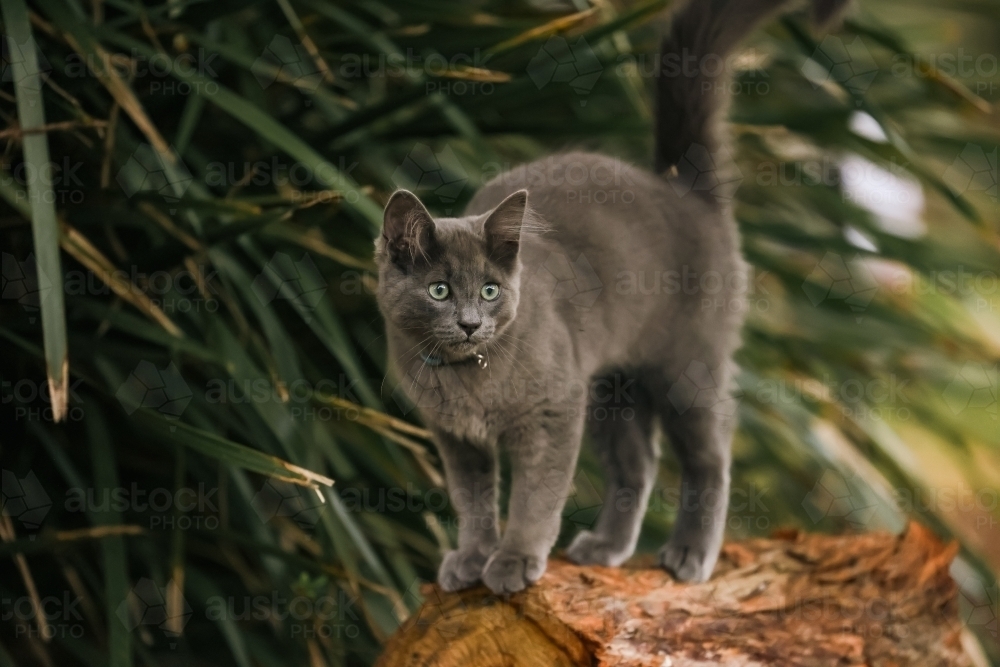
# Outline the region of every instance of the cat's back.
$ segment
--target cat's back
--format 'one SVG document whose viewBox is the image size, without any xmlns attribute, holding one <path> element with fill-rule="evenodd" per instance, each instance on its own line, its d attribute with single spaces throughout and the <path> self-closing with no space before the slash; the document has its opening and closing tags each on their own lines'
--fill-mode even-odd
<svg viewBox="0 0 1000 667">
<path fill-rule="evenodd" d="M 584 254 L 591 263 L 625 266 L 674 264 L 678 261 L 699 262 L 715 265 L 738 253 L 738 241 L 735 227 L 730 218 L 715 200 L 698 192 L 678 192 L 663 178 L 619 158 L 586 152 L 569 152 L 546 157 L 511 169 L 485 184 L 467 205 L 466 214 L 477 215 L 489 211 L 510 194 L 521 189 L 529 190 L 529 207 L 541 217 L 541 225 L 547 230 L 542 239 L 555 242 L 563 249 Z"/>
<path fill-rule="evenodd" d="M 642 205 L 642 197 L 637 203 L 636 196 L 664 192 L 666 183 L 652 173 L 619 158 L 589 152 L 575 151 L 548 156 L 532 162 L 516 166 L 492 179 L 482 186 L 467 207 L 467 214 L 481 214 L 493 208 L 508 195 L 520 189 L 528 189 L 531 208 L 543 215 L 550 224 L 558 226 L 562 223 L 571 224 L 574 220 L 562 214 L 568 209 L 587 207 L 600 209 L 617 208 L 624 210 L 636 204 Z"/>
</svg>

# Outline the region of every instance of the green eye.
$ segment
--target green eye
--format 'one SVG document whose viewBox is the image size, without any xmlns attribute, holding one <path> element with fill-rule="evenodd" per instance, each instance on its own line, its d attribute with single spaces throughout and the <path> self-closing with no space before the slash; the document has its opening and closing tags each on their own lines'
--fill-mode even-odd
<svg viewBox="0 0 1000 667">
<path fill-rule="evenodd" d="M 430 285 L 428 291 L 431 297 L 436 300 L 443 300 L 447 298 L 450 292 L 448 284 L 444 282 L 438 282 Z"/>
<path fill-rule="evenodd" d="M 493 301 L 500 295 L 500 286 L 494 283 L 486 283 L 481 290 L 481 296 L 488 301 Z"/>
</svg>

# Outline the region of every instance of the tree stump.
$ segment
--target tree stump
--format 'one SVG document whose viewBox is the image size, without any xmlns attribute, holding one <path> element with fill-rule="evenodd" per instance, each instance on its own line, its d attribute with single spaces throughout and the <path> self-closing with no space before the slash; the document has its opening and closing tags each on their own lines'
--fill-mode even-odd
<svg viewBox="0 0 1000 667">
<path fill-rule="evenodd" d="M 948 569 L 958 545 L 942 543 L 924 527 L 913 522 L 901 536 L 884 533 L 833 536 L 786 532 L 771 538 L 726 544 L 712 580 L 698 585 L 679 584 L 659 568 L 579 566 L 553 558 L 544 577 L 532 588 L 504 599 L 481 587 L 450 595 L 429 584 L 423 589 L 426 603 L 389 641 L 377 667 L 608 666 L 660 667 L 724 667 L 867 665 L 873 667 L 971 667 L 973 663 L 963 649 L 963 631 L 957 615 L 957 590 Z"/>
</svg>

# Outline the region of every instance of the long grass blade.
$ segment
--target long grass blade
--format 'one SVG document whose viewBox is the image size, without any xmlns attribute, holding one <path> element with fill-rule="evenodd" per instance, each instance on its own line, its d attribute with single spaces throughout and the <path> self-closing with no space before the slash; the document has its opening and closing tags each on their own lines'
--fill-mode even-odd
<svg viewBox="0 0 1000 667">
<path fill-rule="evenodd" d="M 59 423 L 65 416 L 68 408 L 68 392 L 69 366 L 62 272 L 59 250 L 59 227 L 56 215 L 53 185 L 47 175 L 52 173 L 47 133 L 30 131 L 46 125 L 37 46 L 31 29 L 27 7 L 23 0 L 2 0 L 1 5 L 9 48 L 14 56 L 10 65 L 14 80 L 19 122 L 23 133 L 22 141 L 25 166 L 35 177 L 29 179 L 27 192 L 31 208 L 32 231 L 40 291 L 39 296 L 49 392 L 54 420 Z"/>
<path fill-rule="evenodd" d="M 124 536 L 109 536 L 101 541 L 104 575 L 104 587 L 106 607 L 106 622 L 108 630 L 109 667 L 130 667 L 133 663 L 131 640 L 131 633 L 117 612 L 120 606 L 127 603 L 129 592 L 129 581 L 127 555 Z M 121 488 L 116 458 L 107 423 L 96 402 L 88 406 L 90 416 L 87 422 L 96 492 L 110 496 Z M 122 524 L 121 512 L 112 506 L 91 513 L 93 520 L 100 527 L 111 528 Z"/>
<path fill-rule="evenodd" d="M 231 441 L 185 423 L 167 419 L 150 410 L 142 409 L 134 414 L 150 435 L 171 445 L 186 446 L 208 456 L 237 467 L 256 472 L 298 485 L 313 488 L 333 485 L 334 481 L 327 477 L 288 462 Z"/>
</svg>

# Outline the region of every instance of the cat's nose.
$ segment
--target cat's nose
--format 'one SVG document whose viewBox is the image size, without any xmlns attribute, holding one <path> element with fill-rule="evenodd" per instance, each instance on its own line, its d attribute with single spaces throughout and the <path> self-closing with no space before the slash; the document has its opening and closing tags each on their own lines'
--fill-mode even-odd
<svg viewBox="0 0 1000 667">
<path fill-rule="evenodd" d="M 458 324 L 462 330 L 466 333 L 468 337 L 471 337 L 476 330 L 480 327 L 481 323 L 479 322 L 464 322 L 460 321 Z"/>
</svg>

